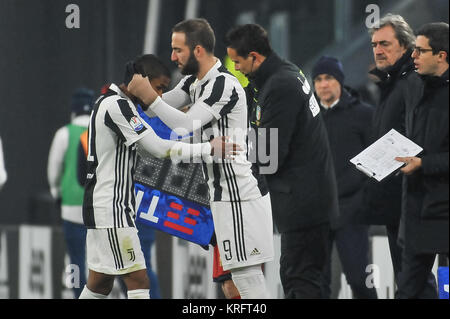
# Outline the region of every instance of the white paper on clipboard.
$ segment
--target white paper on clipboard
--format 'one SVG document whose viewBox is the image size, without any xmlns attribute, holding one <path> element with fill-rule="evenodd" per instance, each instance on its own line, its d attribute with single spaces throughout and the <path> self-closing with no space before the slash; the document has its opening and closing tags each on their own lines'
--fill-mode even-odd
<svg viewBox="0 0 450 319">
<path fill-rule="evenodd" d="M 415 156 L 420 153 L 423 149 L 419 146 L 398 132 L 394 129 L 391 130 L 363 151 L 349 161 L 355 165 L 355 167 L 370 177 L 380 181 L 404 165 L 404 163 L 396 161 L 394 157 L 406 157 Z"/>
</svg>

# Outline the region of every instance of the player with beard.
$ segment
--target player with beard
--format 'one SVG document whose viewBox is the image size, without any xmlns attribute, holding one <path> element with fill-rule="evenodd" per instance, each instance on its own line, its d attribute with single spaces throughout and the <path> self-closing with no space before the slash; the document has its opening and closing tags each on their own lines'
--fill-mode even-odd
<svg viewBox="0 0 450 319">
<path fill-rule="evenodd" d="M 215 38 L 213 30 L 205 19 L 193 19 L 179 22 L 172 30 L 172 59 L 185 76 L 174 89 L 166 93 L 160 98 L 152 88 L 147 80 L 140 75 L 135 74 L 127 89 L 135 96 L 139 97 L 164 123 L 181 136 L 193 131 L 195 137 L 200 135 L 202 141 L 208 141 L 213 138 L 224 136 L 232 136 L 232 142 L 239 144 L 245 151 L 248 128 L 246 95 L 238 80 L 228 71 L 214 55 Z M 268 298 L 269 296 L 260 264 L 273 260 L 273 234 L 270 198 L 264 179 L 252 171 L 252 164 L 248 161 L 246 152 L 242 152 L 232 161 L 225 161 L 213 163 L 203 162 L 204 175 L 210 191 L 210 203 L 223 270 L 231 270 L 232 278 L 242 298 Z M 190 109 L 185 114 L 177 109 L 190 104 Z"/>
</svg>

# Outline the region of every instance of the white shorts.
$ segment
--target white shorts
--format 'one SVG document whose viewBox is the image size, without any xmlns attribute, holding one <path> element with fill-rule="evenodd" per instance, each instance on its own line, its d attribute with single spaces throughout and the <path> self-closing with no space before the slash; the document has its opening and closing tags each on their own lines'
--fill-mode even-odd
<svg viewBox="0 0 450 319">
<path fill-rule="evenodd" d="M 87 264 L 89 269 L 101 273 L 113 275 L 120 275 L 132 272 L 146 268 L 145 261 L 141 248 L 139 239 L 137 233 L 137 229 L 132 226 L 127 228 L 114 228 L 92 229 L 87 230 L 86 246 L 87 254 Z"/>
<path fill-rule="evenodd" d="M 211 209 L 213 216 L 215 231 L 223 269 L 226 270 L 259 264 L 273 260 L 274 256 L 273 239 L 273 230 L 271 204 L 269 193 L 265 196 L 251 201 L 233 202 L 211 202 Z"/>
</svg>

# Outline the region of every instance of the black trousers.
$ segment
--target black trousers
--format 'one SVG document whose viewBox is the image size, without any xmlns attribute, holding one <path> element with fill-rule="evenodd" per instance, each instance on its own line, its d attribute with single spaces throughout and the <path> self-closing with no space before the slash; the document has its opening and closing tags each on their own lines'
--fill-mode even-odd
<svg viewBox="0 0 450 319">
<path fill-rule="evenodd" d="M 333 243 L 335 241 L 338 254 L 346 279 L 352 290 L 354 299 L 377 299 L 377 295 L 376 288 L 369 288 L 366 284 L 366 279 L 368 275 L 366 268 L 369 263 L 369 239 L 368 232 L 369 226 L 365 225 L 353 225 L 349 224 L 330 232 L 329 241 L 329 248 L 326 265 L 324 269 L 324 280 L 322 285 L 323 299 L 329 299 L 331 294 L 330 283 L 331 285 L 331 259 Z"/>
<path fill-rule="evenodd" d="M 322 299 L 321 285 L 323 280 L 323 270 L 326 262 L 328 250 L 328 240 L 330 228 L 328 224 L 322 224 L 317 226 L 293 232 L 285 233 L 281 233 L 280 277 L 286 299 Z"/>
<path fill-rule="evenodd" d="M 398 277 L 401 271 L 402 267 L 402 256 L 403 250 L 398 243 L 399 229 L 399 225 L 387 225 L 386 230 L 392 263 L 393 267 L 395 283 L 396 283 L 398 287 Z"/>
<path fill-rule="evenodd" d="M 432 268 L 437 254 L 418 254 L 405 250 L 403 250 L 402 270 L 399 275 L 398 284 L 398 293 L 396 298 L 401 299 L 438 299 L 438 290 L 435 277 L 432 272 Z"/>
</svg>

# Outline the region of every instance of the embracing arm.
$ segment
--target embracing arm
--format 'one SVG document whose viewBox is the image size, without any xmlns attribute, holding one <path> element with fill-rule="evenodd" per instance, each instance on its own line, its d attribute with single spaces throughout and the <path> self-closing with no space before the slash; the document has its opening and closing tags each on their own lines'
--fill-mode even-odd
<svg viewBox="0 0 450 319">
<path fill-rule="evenodd" d="M 161 139 L 150 127 L 149 132 L 136 142 L 144 149 L 144 150 L 158 158 L 163 158 L 170 157 L 172 161 L 177 162 L 193 158 L 202 159 L 206 161 L 211 161 L 211 156 L 218 158 L 232 159 L 238 152 L 242 150 L 237 144 L 227 141 L 226 137 L 219 137 L 215 138 L 209 142 L 191 144 L 178 141 Z"/>
<path fill-rule="evenodd" d="M 159 97 L 150 105 L 149 109 L 155 113 L 167 126 L 176 132 L 180 136 L 190 133 L 202 127 L 206 124 L 212 121 L 214 117 L 212 113 L 199 104 L 202 102 L 195 103 L 186 113 L 172 107 Z"/>
<path fill-rule="evenodd" d="M 162 99 L 157 95 L 147 79 L 136 73 L 128 86 L 128 91 L 142 100 L 149 107 L 146 113 L 150 111 L 158 116 L 165 124 L 179 135 L 184 135 L 198 129 L 213 120 L 214 116 L 207 106 L 202 100 L 196 101 L 186 113 L 175 108 L 188 104 L 186 102 L 190 101 L 189 96 L 186 91 L 188 88 L 189 77 L 184 84 L 180 83 L 173 91 L 178 92 L 181 100 L 177 102 L 172 91 L 165 94 Z M 169 104 L 172 101 L 175 105 Z"/>
<path fill-rule="evenodd" d="M 148 133 L 136 142 L 147 152 L 158 158 L 164 158 L 169 157 L 175 161 L 179 161 L 194 158 L 199 158 L 211 156 L 211 145 L 209 142 L 203 143 L 190 144 L 172 140 L 161 139 L 150 127 Z"/>
</svg>

